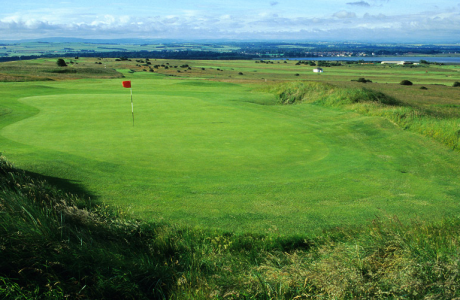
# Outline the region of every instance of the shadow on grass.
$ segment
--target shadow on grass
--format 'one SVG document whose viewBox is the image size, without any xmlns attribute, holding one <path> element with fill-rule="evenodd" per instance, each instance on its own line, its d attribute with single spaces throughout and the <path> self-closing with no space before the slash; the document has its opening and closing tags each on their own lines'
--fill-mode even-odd
<svg viewBox="0 0 460 300">
<path fill-rule="evenodd" d="M 99 199 L 99 195 L 93 193 L 85 188 L 81 181 L 65 179 L 63 178 L 48 176 L 41 174 L 28 171 L 24 171 L 25 175 L 33 179 L 39 180 L 43 180 L 43 179 L 51 185 L 67 193 L 73 194 L 77 196 L 82 199 L 86 199 L 90 198 L 92 202 L 93 201 L 97 201 Z"/>
</svg>

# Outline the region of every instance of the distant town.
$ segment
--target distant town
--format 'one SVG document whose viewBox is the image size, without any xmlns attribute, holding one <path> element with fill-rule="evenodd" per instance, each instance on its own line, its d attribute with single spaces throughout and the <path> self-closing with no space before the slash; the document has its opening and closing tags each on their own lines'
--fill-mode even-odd
<svg viewBox="0 0 460 300">
<path fill-rule="evenodd" d="M 31 59 L 41 57 L 77 56 L 88 57 L 134 57 L 184 59 L 257 59 L 306 57 L 332 58 L 355 57 L 356 58 L 390 56 L 422 56 L 426 55 L 441 56 L 460 56 L 460 44 L 442 45 L 416 44 L 384 44 L 313 42 L 260 42 L 238 41 L 199 41 L 195 42 L 142 40 L 95 40 L 61 39 L 60 38 L 44 40 L 5 41 L 0 41 L 0 61 L 23 59 Z"/>
</svg>

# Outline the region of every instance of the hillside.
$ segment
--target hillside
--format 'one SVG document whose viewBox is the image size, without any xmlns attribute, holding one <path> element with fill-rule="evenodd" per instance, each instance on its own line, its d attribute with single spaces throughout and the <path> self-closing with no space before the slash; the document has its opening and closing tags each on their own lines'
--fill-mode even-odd
<svg viewBox="0 0 460 300">
<path fill-rule="evenodd" d="M 124 211 L 89 202 L 58 190 L 39 177 L 32 177 L 15 168 L 2 157 L 0 161 L 0 225 L 0 291 L 4 299 L 62 299 L 66 298 L 117 299 L 252 299 L 394 298 L 407 297 L 414 299 L 429 297 L 444 299 L 458 297 L 460 284 L 457 267 L 459 219 L 451 218 L 432 223 L 419 220 L 404 226 L 397 218 L 389 217 L 375 220 L 362 227 L 343 227 L 325 231 L 316 236 L 281 237 L 276 235 L 236 234 L 163 224 L 148 223 L 124 217 Z"/>
</svg>

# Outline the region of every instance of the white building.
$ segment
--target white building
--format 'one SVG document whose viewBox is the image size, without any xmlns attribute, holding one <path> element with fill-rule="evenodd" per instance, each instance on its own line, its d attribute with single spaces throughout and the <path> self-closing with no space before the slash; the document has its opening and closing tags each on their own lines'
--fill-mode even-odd
<svg viewBox="0 0 460 300">
<path fill-rule="evenodd" d="M 313 72 L 318 73 L 322 73 L 323 71 L 323 69 L 321 68 L 317 68 L 313 69 Z"/>
<path fill-rule="evenodd" d="M 405 61 L 382 61 L 381 64 L 391 64 L 404 65 L 405 63 Z"/>
</svg>

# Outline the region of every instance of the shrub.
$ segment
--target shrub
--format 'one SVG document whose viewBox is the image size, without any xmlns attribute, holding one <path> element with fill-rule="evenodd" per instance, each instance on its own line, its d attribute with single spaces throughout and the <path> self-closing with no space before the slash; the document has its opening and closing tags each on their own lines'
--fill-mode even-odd
<svg viewBox="0 0 460 300">
<path fill-rule="evenodd" d="M 453 87 L 460 87 L 460 82 L 456 81 L 455 83 L 454 81 Z"/>
<path fill-rule="evenodd" d="M 400 83 L 400 85 L 413 85 L 413 83 L 411 81 L 407 80 L 402 80 Z"/>
<path fill-rule="evenodd" d="M 372 83 L 372 81 L 364 78 L 360 78 L 356 81 L 362 83 L 368 83 L 368 82 Z"/>
<path fill-rule="evenodd" d="M 60 67 L 64 67 L 67 66 L 66 62 L 63 60 L 65 59 L 59 58 L 56 63 L 58 63 L 56 64 Z"/>
</svg>

